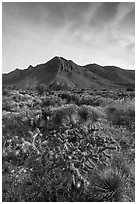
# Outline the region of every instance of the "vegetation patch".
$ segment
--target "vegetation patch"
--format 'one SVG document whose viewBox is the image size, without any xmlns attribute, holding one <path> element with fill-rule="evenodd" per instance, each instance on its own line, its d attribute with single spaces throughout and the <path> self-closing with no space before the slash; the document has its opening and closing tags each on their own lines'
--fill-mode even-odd
<svg viewBox="0 0 137 204">
<path fill-rule="evenodd" d="M 2 137 L 2 198 L 3 202 L 131 202 L 135 201 L 135 172 L 134 168 L 135 164 L 135 102 L 132 90 L 132 97 L 129 91 L 120 99 L 118 93 L 113 91 L 103 93 L 99 90 L 93 92 L 85 90 L 81 91 L 49 91 L 39 92 L 40 87 L 36 90 L 15 90 L 11 88 L 3 92 L 2 127 L 3 136 Z"/>
</svg>

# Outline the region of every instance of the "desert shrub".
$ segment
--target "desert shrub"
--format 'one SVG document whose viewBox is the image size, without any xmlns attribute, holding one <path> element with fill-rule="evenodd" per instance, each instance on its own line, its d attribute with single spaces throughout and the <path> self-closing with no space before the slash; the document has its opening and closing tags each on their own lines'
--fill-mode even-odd
<svg viewBox="0 0 137 204">
<path fill-rule="evenodd" d="M 132 129 L 133 123 L 134 125 L 135 117 L 135 110 L 129 107 L 128 106 L 126 110 L 126 108 L 122 106 L 123 107 L 119 106 L 109 106 L 106 110 L 107 117 L 108 121 L 111 121 L 113 125 L 121 126 L 121 125 L 126 127 Z"/>
<path fill-rule="evenodd" d="M 50 97 L 46 97 L 43 101 L 42 107 L 44 107 L 52 105 L 56 104 L 54 103 L 56 102 L 52 100 L 54 99 Z"/>
<path fill-rule="evenodd" d="M 78 103 L 74 96 L 74 101 L 70 104 L 63 104 L 58 102 L 67 101 L 72 94 L 69 92 L 63 92 L 63 94 L 69 94 L 62 97 L 61 92 L 53 92 L 46 95 L 35 98 L 34 107 L 21 109 L 17 112 L 11 112 L 3 111 L 3 149 L 2 153 L 3 167 L 3 202 L 78 202 L 117 201 L 134 201 L 134 176 L 130 176 L 130 172 L 127 166 L 133 166 L 134 162 L 134 151 L 130 153 L 130 150 L 134 150 L 134 136 L 131 137 L 131 131 L 122 126 L 121 127 L 111 126 L 106 119 L 106 114 L 109 108 L 113 107 L 110 112 L 110 117 L 115 110 L 128 113 L 130 119 L 134 120 L 134 100 L 129 102 L 117 100 L 105 109 L 102 105 L 92 107 L 93 101 L 99 97 L 95 97 L 86 95 L 82 98 L 88 99 L 87 105 Z M 22 103 L 27 105 L 29 97 L 28 94 Z M 4 103 L 9 99 L 5 97 Z M 93 100 L 90 104 L 90 96 Z M 76 91 L 74 95 L 78 96 Z M 34 93 L 33 100 L 36 95 Z M 118 152 L 116 156 L 114 154 Z"/>
<path fill-rule="evenodd" d="M 80 105 L 84 105 L 97 106 L 101 106 L 103 102 L 101 98 L 97 97 L 87 96 L 84 97 L 84 96 L 80 99 L 80 103 L 79 101 Z"/>
<path fill-rule="evenodd" d="M 64 100 L 64 99 L 68 102 L 66 103 L 70 103 L 71 99 L 71 94 L 68 92 L 65 93 L 64 91 L 62 94 L 58 94 L 60 95 L 58 96 Z"/>
<path fill-rule="evenodd" d="M 51 119 L 53 123 L 54 126 L 55 124 L 55 127 L 59 127 L 63 125 L 63 124 L 67 122 L 67 124 L 69 120 L 70 122 L 69 118 L 70 119 L 78 108 L 77 106 L 72 104 L 73 105 L 63 105 L 59 107 L 56 108 L 52 108 L 52 117 Z"/>
<path fill-rule="evenodd" d="M 3 190 L 3 201 L 14 201 L 45 202 L 60 202 L 64 201 L 68 202 L 75 201 L 90 201 L 90 188 L 93 192 L 93 187 L 90 178 L 87 180 L 88 175 L 89 171 L 84 164 L 88 158 L 90 152 L 87 148 L 87 154 L 85 154 L 87 141 L 90 141 L 89 138 L 85 138 L 81 139 L 80 133 L 76 136 L 79 141 L 78 143 L 71 139 L 70 141 L 71 135 L 63 134 L 61 138 L 58 137 L 56 132 L 56 138 L 52 133 L 48 139 L 49 143 L 48 148 L 44 150 L 40 156 L 30 157 L 29 161 L 26 167 L 22 168 L 21 167 L 14 170 L 14 174 L 11 175 L 11 179 L 7 181 L 7 185 Z M 100 158 L 96 155 L 100 154 L 93 149 L 91 154 L 93 161 L 96 161 Z M 77 134 L 75 129 L 72 134 L 74 139 L 74 134 Z M 4 187 L 6 183 L 6 180 L 3 179 Z M 65 138 L 69 137 L 69 144 Z M 96 201 L 95 196 L 91 201 Z M 92 170 L 95 168 L 95 164 L 92 162 L 94 164 Z M 9 170 L 9 174 L 11 174 L 10 169 Z M 93 145 L 93 140 L 91 144 Z M 95 141 L 96 145 L 98 143 Z M 23 159 L 23 156 L 20 157 Z"/>
<path fill-rule="evenodd" d="M 2 105 L 2 110 L 9 111 L 11 110 L 11 107 L 9 103 L 8 102 L 4 102 Z"/>
<path fill-rule="evenodd" d="M 70 119 L 73 113 L 75 112 L 76 106 L 75 107 L 72 103 L 71 105 L 63 105 L 54 107 L 52 106 L 48 106 L 44 108 L 42 108 L 42 119 L 45 124 L 44 126 L 44 124 L 39 127 L 44 134 L 48 134 L 50 131 L 54 129 L 59 131 L 60 129 L 60 132 L 62 128 L 69 123 L 70 123 Z"/>
<path fill-rule="evenodd" d="M 38 94 L 39 95 L 43 95 L 44 93 L 44 89 L 45 91 L 44 85 L 40 84 L 37 84 L 36 89 L 36 90 Z"/>
<path fill-rule="evenodd" d="M 99 117 L 99 113 L 94 109 L 89 106 L 83 105 L 81 106 L 79 106 L 78 110 L 79 122 L 82 123 L 86 123 L 86 122 L 94 124 L 98 119 Z"/>
<path fill-rule="evenodd" d="M 77 136 L 75 128 L 74 131 L 70 130 L 70 132 L 61 135 L 56 133 L 56 136 L 51 134 L 48 138 L 48 148 L 45 148 L 41 155 L 35 155 L 27 159 L 29 159 L 26 167 L 20 168 L 15 169 L 10 181 L 9 185 L 5 189 L 3 201 L 44 201 L 42 202 L 51 201 L 57 202 L 66 201 L 86 201 L 85 197 L 88 183 L 87 178 L 88 171 L 83 164 L 86 163 L 90 153 L 94 160 L 100 158 L 96 155 L 100 154 L 93 151 L 91 154 L 86 145 L 89 140 L 90 136 L 87 138 L 81 138 L 80 136 L 82 132 L 77 132 Z M 74 135 L 77 139 L 78 143 L 74 141 Z M 12 153 L 16 152 L 12 147 Z M 15 158 L 20 157 L 20 153 Z M 26 156 L 27 156 L 28 152 L 25 152 Z M 98 145 L 97 141 L 94 142 Z M 9 151 L 9 157 L 11 154 Z M 12 161 L 14 157 L 12 155 Z M 21 157 L 23 160 L 23 155 Z M 90 142 L 93 144 L 93 141 Z M 87 154 L 84 152 L 87 151 Z"/>
<path fill-rule="evenodd" d="M 42 115 L 45 120 L 47 120 L 47 117 L 51 116 L 51 110 L 48 106 L 47 108 L 42 108 Z"/>
<path fill-rule="evenodd" d="M 80 97 L 76 94 L 72 94 L 71 97 L 71 101 L 76 104 L 79 105 Z"/>
<path fill-rule="evenodd" d="M 52 117 L 52 120 L 55 126 L 58 127 L 62 125 L 62 121 L 64 116 L 64 111 L 63 110 L 59 110 L 55 112 L 54 113 Z"/>
<path fill-rule="evenodd" d="M 62 100 L 57 96 L 46 96 L 46 97 L 42 99 L 42 104 L 41 105 L 42 107 L 53 106 L 58 106 L 62 104 Z"/>
<path fill-rule="evenodd" d="M 101 168 L 95 168 L 89 175 L 90 180 L 90 184 L 88 188 L 89 194 L 87 199 L 88 201 L 97 202 L 124 202 L 131 201 L 130 192 L 131 188 L 130 190 L 129 183 L 130 173 L 129 169 L 125 163 L 124 163 L 122 158 L 119 158 L 119 155 L 118 155 L 113 158 L 108 166 Z"/>
<path fill-rule="evenodd" d="M 18 103 L 13 100 L 12 97 L 3 97 L 2 102 L 2 110 L 10 111 L 14 111 L 14 110 L 18 105 Z"/>
<path fill-rule="evenodd" d="M 102 98 L 102 102 L 101 106 L 104 107 L 105 107 L 114 103 L 114 99 L 113 99 L 109 97 L 102 97 L 101 100 Z"/>
<path fill-rule="evenodd" d="M 16 102 L 19 102 L 20 98 L 17 96 L 13 96 L 13 100 Z"/>
<path fill-rule="evenodd" d="M 13 101 L 18 102 L 22 100 L 23 99 L 23 95 L 18 92 L 17 92 L 13 94 L 11 98 Z"/>
<path fill-rule="evenodd" d="M 17 115 L 13 116 L 15 115 L 10 115 L 7 117 L 3 118 L 3 122 L 5 125 L 2 130 L 3 132 L 3 134 L 6 138 L 6 134 L 7 136 L 9 135 L 11 137 L 15 135 L 21 136 L 25 135 L 26 136 L 28 135 L 29 125 L 27 120 L 24 124 L 22 121 L 22 116 Z"/>
<path fill-rule="evenodd" d="M 87 121 L 89 118 L 89 114 L 88 110 L 85 106 L 81 106 L 78 111 L 78 114 L 80 118 L 81 123 L 82 122 L 87 122 Z"/>
<path fill-rule="evenodd" d="M 86 97 L 82 96 L 80 100 L 80 105 L 90 105 L 90 97 Z"/>
<path fill-rule="evenodd" d="M 135 85 L 133 84 L 127 84 L 126 87 L 127 87 L 127 91 L 135 91 Z"/>
<path fill-rule="evenodd" d="M 9 94 L 9 90 L 5 88 L 3 88 L 2 91 L 2 95 L 4 96 L 8 96 Z"/>
<path fill-rule="evenodd" d="M 60 97 L 64 100 L 65 98 L 66 102 L 66 103 L 70 103 L 71 102 L 75 104 L 79 105 L 80 96 L 79 98 L 78 94 L 74 93 L 73 94 L 69 92 L 64 92 L 61 94 L 59 94 L 59 98 Z"/>
</svg>

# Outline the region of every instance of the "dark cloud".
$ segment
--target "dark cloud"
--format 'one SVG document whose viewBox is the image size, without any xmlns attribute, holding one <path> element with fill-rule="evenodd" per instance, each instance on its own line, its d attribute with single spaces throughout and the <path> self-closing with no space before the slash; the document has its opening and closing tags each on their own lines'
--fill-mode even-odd
<svg viewBox="0 0 137 204">
<path fill-rule="evenodd" d="M 94 20 L 95 22 L 96 20 L 97 24 L 101 25 L 102 24 L 106 24 L 111 21 L 112 21 L 114 17 L 115 17 L 117 13 L 117 9 L 119 4 L 119 2 L 103 2 L 105 3 L 101 3 L 97 10 L 95 14 L 91 19 L 91 24 L 92 24 Z"/>
<path fill-rule="evenodd" d="M 45 3 L 38 4 L 43 7 L 44 5 L 44 8 L 50 10 L 50 11 L 52 14 L 61 18 L 66 17 L 71 18 L 77 15 L 82 15 L 80 14 L 84 12 L 84 11 L 88 9 L 88 8 L 91 3 L 85 2 L 87 3 L 81 2 L 77 2 L 79 3 L 73 2 L 68 2 L 70 3 L 66 2 L 67 3 L 63 2 L 53 2 L 49 3 L 43 4 Z M 70 15 L 71 14 L 73 15 Z"/>
<path fill-rule="evenodd" d="M 48 3 L 43 7 L 48 14 L 48 18 L 49 24 L 53 24 L 59 26 L 63 26 L 72 25 L 72 27 L 75 26 L 75 30 L 76 29 L 82 25 L 83 21 L 82 15 L 84 15 L 88 10 L 91 3 L 85 2 L 87 3 L 81 2 L 77 2 L 79 3 L 73 2 L 67 2 L 65 3 L 61 2 L 55 3 Z M 46 16 L 45 19 L 46 21 Z"/>
<path fill-rule="evenodd" d="M 14 16 L 19 15 L 23 18 L 28 18 L 36 23 L 39 20 L 43 20 L 41 19 L 45 17 L 46 20 L 47 15 L 49 15 L 49 19 L 48 17 L 49 22 L 53 23 L 53 18 L 56 22 L 56 19 L 59 19 L 62 23 L 62 20 L 67 18 L 68 19 L 76 20 L 75 18 L 79 17 L 81 16 L 83 12 L 89 8 L 89 5 L 92 3 L 85 2 L 87 3 L 81 2 L 77 2 L 79 3 L 73 2 L 4 2 L 3 5 L 3 12 L 5 12 L 9 13 Z"/>
</svg>

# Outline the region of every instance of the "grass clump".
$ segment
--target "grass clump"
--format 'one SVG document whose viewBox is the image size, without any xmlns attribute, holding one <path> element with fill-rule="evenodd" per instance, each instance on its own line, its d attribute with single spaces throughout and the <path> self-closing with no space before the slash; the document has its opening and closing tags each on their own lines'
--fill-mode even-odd
<svg viewBox="0 0 137 204">
<path fill-rule="evenodd" d="M 89 118 L 89 113 L 87 107 L 83 106 L 81 106 L 78 111 L 79 118 L 80 122 L 83 122 L 81 123 L 86 122 L 87 122 L 87 121 Z"/>
<path fill-rule="evenodd" d="M 89 106 L 83 105 L 81 106 L 80 106 L 78 110 L 79 122 L 81 123 L 92 122 L 93 123 L 97 121 L 99 117 L 99 115 L 97 111 L 93 108 Z"/>
<path fill-rule="evenodd" d="M 96 202 L 126 202 L 131 201 L 130 195 L 127 194 L 130 192 L 129 177 L 130 179 L 130 172 L 128 168 L 125 164 L 121 158 L 117 158 L 120 156 L 114 156 L 114 157 L 108 166 L 101 168 L 94 169 L 92 173 L 91 173 L 89 177 L 90 179 L 90 184 L 88 190 L 89 194 L 87 200 L 87 201 Z"/>
<path fill-rule="evenodd" d="M 129 129 L 132 129 L 134 125 L 135 119 L 135 108 L 132 106 L 126 104 L 122 104 L 118 103 L 120 104 L 115 104 L 110 106 L 106 109 L 106 113 L 108 121 L 109 121 L 114 125 L 119 126 L 123 126 Z"/>
</svg>

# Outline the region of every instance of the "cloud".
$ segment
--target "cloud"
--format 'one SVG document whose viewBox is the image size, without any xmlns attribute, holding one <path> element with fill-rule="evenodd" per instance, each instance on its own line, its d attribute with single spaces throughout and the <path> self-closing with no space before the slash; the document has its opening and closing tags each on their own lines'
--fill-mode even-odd
<svg viewBox="0 0 137 204">
<path fill-rule="evenodd" d="M 3 36 L 2 40 L 3 48 L 3 70 L 10 70 L 16 67 L 22 67 L 26 68 L 30 64 L 34 65 L 48 60 L 56 55 L 60 55 L 73 60 L 77 63 L 84 64 L 92 62 L 98 63 L 106 65 L 111 64 L 125 68 L 128 68 L 133 66 L 135 35 L 135 3 L 103 2 L 45 2 L 4 2 L 2 8 L 3 12 L 2 25 L 2 30 Z"/>
<path fill-rule="evenodd" d="M 105 3 L 100 3 L 100 5 L 97 10 L 95 14 L 91 19 L 91 23 L 92 25 L 92 20 L 97 21 L 95 22 L 99 23 L 99 25 L 102 25 L 103 23 L 104 26 L 111 22 L 114 18 L 116 16 L 119 3 L 117 2 L 103 2 Z"/>
<path fill-rule="evenodd" d="M 132 9 L 125 15 L 123 19 L 122 18 L 118 25 L 118 29 L 122 30 L 122 31 L 132 35 L 136 34 L 135 33 L 135 25 L 134 27 L 135 23 L 135 8 Z"/>
</svg>

